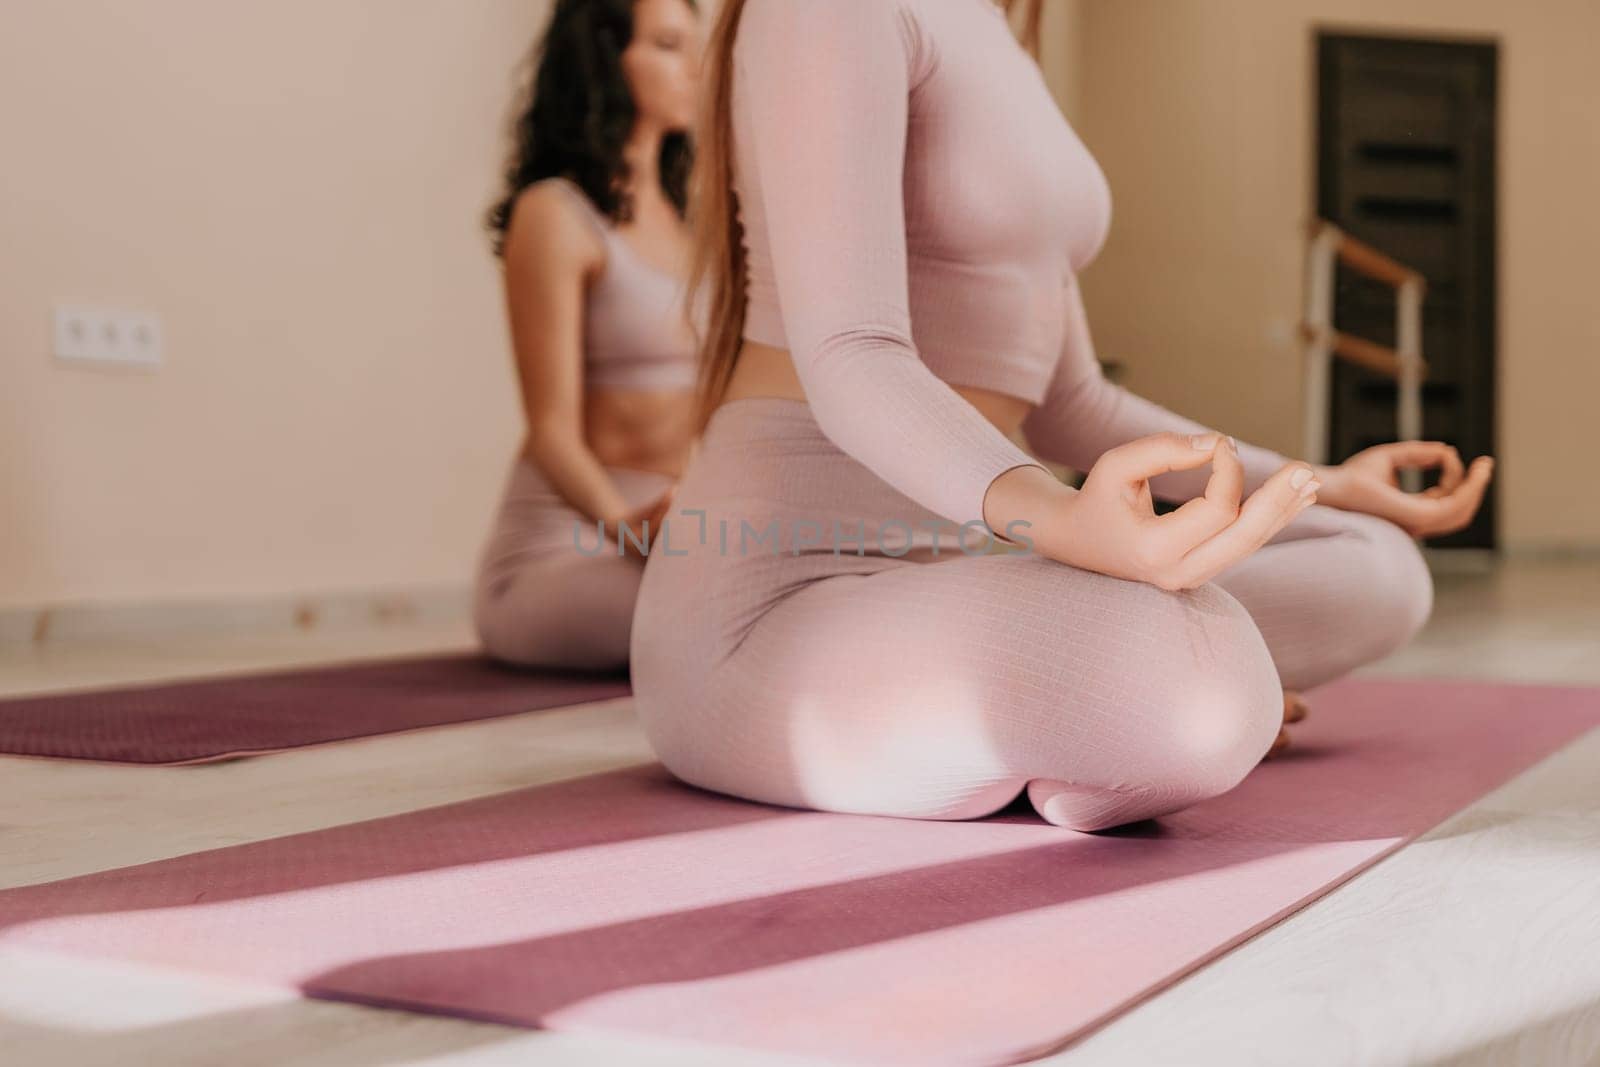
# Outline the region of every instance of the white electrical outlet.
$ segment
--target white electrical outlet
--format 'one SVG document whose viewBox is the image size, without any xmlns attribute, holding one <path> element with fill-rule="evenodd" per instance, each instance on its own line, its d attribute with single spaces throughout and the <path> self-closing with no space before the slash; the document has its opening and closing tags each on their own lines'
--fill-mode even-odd
<svg viewBox="0 0 1600 1067">
<path fill-rule="evenodd" d="M 55 309 L 54 346 L 56 358 L 65 360 L 153 367 L 160 365 L 162 357 L 162 336 L 159 316 L 152 312 L 126 311 L 76 306 L 60 306 Z"/>
</svg>

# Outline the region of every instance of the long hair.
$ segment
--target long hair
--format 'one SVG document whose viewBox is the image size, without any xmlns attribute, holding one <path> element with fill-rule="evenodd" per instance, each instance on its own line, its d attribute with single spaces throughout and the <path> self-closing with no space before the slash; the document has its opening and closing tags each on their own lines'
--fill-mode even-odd
<svg viewBox="0 0 1600 1067">
<path fill-rule="evenodd" d="M 705 333 L 699 340 L 699 364 L 695 426 L 700 433 L 725 394 L 741 343 L 747 305 L 742 234 L 731 184 L 732 172 L 731 74 L 733 44 L 746 0 L 724 0 L 707 43 L 695 137 L 696 151 L 689 216 L 693 222 L 693 246 L 689 277 L 689 300 L 694 301 L 700 289 L 709 287 L 710 303 Z M 1042 5 L 1039 0 L 1002 0 L 1006 15 L 1015 24 L 1020 10 L 1022 29 L 1018 39 L 1037 62 L 1039 55 Z"/>
<path fill-rule="evenodd" d="M 513 147 L 506 165 L 503 193 L 489 211 L 486 221 L 497 257 L 501 253 L 517 196 L 528 186 L 546 177 L 564 175 L 579 184 L 599 210 L 616 222 L 629 221 L 633 214 L 632 198 L 623 191 L 630 173 L 622 152 L 638 112 L 622 68 L 622 55 L 634 35 L 633 0 L 557 0 L 547 27 L 525 62 L 534 69 L 517 105 L 512 132 Z M 694 150 L 688 133 L 677 130 L 663 138 L 658 169 L 663 190 L 682 218 L 686 216 Z M 687 0 L 691 8 L 698 10 L 698 0 Z"/>
</svg>

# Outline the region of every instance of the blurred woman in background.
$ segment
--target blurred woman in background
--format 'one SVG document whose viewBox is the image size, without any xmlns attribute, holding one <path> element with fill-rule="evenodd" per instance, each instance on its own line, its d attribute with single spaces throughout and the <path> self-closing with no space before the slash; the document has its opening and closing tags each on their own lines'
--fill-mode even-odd
<svg viewBox="0 0 1600 1067">
<path fill-rule="evenodd" d="M 685 221 L 701 41 L 695 0 L 559 0 L 536 52 L 535 71 L 517 123 L 504 194 L 488 221 L 504 270 L 506 303 L 526 429 L 477 571 L 474 615 L 480 641 L 489 656 L 523 666 L 616 669 L 627 663 L 632 614 L 645 555 L 693 443 L 697 328 L 706 315 L 685 303 L 690 235 Z"/>
</svg>

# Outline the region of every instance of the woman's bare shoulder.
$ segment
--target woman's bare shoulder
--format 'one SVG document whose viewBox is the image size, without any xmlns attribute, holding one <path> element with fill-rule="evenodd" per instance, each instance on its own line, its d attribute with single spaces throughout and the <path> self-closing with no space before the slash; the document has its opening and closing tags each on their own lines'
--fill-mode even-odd
<svg viewBox="0 0 1600 1067">
<path fill-rule="evenodd" d="M 586 271 L 604 262 L 605 249 L 594 207 L 578 202 L 584 195 L 574 184 L 562 177 L 547 177 L 529 184 L 515 198 L 505 235 L 504 254 L 507 263 L 541 263 L 556 267 L 575 268 Z"/>
</svg>

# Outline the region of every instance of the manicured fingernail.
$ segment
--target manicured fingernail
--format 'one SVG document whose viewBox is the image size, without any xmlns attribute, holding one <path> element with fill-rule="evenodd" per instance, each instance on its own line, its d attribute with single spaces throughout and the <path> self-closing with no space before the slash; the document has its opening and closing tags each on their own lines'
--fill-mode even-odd
<svg viewBox="0 0 1600 1067">
<path fill-rule="evenodd" d="M 1192 447 L 1203 450 L 1212 448 L 1216 441 L 1216 436 L 1212 434 L 1191 434 L 1189 439 Z"/>
<path fill-rule="evenodd" d="M 1232 436 L 1230 435 L 1226 438 L 1232 448 L 1237 452 L 1237 440 Z"/>
<path fill-rule="evenodd" d="M 1308 468 L 1299 468 L 1291 475 L 1290 482 L 1292 488 L 1299 489 L 1307 483 L 1311 478 L 1313 472 Z"/>
<path fill-rule="evenodd" d="M 1318 481 L 1313 480 L 1301 489 L 1301 495 L 1308 498 L 1314 495 L 1322 484 Z"/>
</svg>

